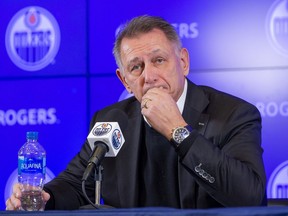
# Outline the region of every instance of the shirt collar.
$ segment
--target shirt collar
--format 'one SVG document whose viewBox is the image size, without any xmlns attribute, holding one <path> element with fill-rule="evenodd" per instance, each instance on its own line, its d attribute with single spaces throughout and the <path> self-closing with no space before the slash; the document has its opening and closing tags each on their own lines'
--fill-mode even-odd
<svg viewBox="0 0 288 216">
<path fill-rule="evenodd" d="M 177 105 L 180 112 L 183 113 L 184 107 L 185 102 L 187 93 L 187 79 L 185 79 L 185 82 L 183 91 L 180 97 L 177 102 Z"/>
</svg>

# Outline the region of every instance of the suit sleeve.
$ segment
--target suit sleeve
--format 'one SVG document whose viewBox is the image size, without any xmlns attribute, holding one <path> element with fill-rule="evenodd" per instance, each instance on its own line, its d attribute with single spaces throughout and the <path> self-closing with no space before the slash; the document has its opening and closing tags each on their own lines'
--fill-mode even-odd
<svg viewBox="0 0 288 216">
<path fill-rule="evenodd" d="M 182 142 L 177 150 L 182 164 L 196 180 L 200 188 L 204 189 L 206 192 L 218 202 L 227 207 L 238 206 L 253 206 L 260 205 L 265 199 L 266 178 L 264 168 L 262 157 L 263 151 L 261 147 L 261 117 L 257 109 L 253 106 L 249 104 L 243 103 L 225 114 L 225 117 L 218 119 L 211 118 L 204 135 L 199 134 L 196 130 L 192 132 L 190 136 Z"/>
</svg>

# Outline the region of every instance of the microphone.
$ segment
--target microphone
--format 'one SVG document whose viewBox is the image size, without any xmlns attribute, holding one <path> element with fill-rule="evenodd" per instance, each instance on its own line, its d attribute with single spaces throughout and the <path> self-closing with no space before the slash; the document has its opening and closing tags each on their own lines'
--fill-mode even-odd
<svg viewBox="0 0 288 216">
<path fill-rule="evenodd" d="M 96 122 L 94 126 L 90 132 L 87 138 L 89 144 L 92 151 L 89 161 L 82 178 L 82 181 L 86 181 L 91 174 L 95 167 L 98 168 L 102 161 L 104 157 L 116 157 L 118 153 L 122 147 L 125 141 L 123 134 L 120 128 L 125 129 L 128 122 L 128 118 L 126 114 L 121 110 L 117 109 L 112 109 L 114 110 L 109 111 L 106 117 L 104 118 L 108 122 Z"/>
</svg>

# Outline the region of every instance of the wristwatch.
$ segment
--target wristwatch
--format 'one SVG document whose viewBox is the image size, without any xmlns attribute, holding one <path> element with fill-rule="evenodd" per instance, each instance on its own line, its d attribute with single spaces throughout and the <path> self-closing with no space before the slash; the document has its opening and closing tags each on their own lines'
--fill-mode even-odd
<svg viewBox="0 0 288 216">
<path fill-rule="evenodd" d="M 189 136 L 192 131 L 192 127 L 189 125 L 187 125 L 183 127 L 177 127 L 172 130 L 172 141 L 171 139 L 172 143 L 176 146 L 174 147 L 178 147 L 181 142 Z"/>
</svg>

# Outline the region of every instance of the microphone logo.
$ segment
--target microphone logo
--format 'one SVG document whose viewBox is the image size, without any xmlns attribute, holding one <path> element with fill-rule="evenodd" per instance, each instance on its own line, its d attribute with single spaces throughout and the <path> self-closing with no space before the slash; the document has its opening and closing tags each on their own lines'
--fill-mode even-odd
<svg viewBox="0 0 288 216">
<path fill-rule="evenodd" d="M 103 123 L 94 128 L 93 133 L 92 131 L 93 135 L 98 136 L 102 136 L 108 134 L 112 129 L 112 125 L 108 123 Z"/>
<path fill-rule="evenodd" d="M 119 151 L 122 147 L 125 141 L 124 135 L 121 130 L 119 125 L 118 122 L 99 122 L 95 123 L 94 127 L 90 132 L 87 138 L 88 141 L 91 149 L 94 150 L 96 141 L 97 143 L 102 142 L 107 145 L 108 149 L 108 151 L 105 155 L 105 157 L 115 157 L 118 153 Z"/>
<path fill-rule="evenodd" d="M 120 148 L 121 146 L 122 140 L 122 136 L 121 132 L 117 129 L 116 128 L 113 132 L 112 137 L 112 142 L 113 146 L 116 150 Z"/>
</svg>

